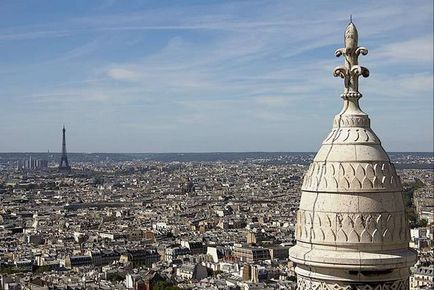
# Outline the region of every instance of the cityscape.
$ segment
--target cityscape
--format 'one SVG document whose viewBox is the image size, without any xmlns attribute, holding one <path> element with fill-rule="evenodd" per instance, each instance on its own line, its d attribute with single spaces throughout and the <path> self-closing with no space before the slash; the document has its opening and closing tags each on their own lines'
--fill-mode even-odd
<svg viewBox="0 0 434 290">
<path fill-rule="evenodd" d="M 296 214 L 300 200 L 300 189 L 307 166 L 312 162 L 315 153 L 224 153 L 134 154 L 69 154 L 72 165 L 64 166 L 68 159 L 63 139 L 64 153 L 0 153 L 1 180 L 0 197 L 1 206 L 0 221 L 1 240 L 0 265 L 3 289 L 281 289 L 292 289 L 296 287 L 294 265 L 288 258 L 288 251 L 295 243 Z M 410 224 L 410 247 L 418 251 L 418 261 L 412 270 L 411 289 L 423 289 L 415 285 L 431 285 L 434 260 L 433 250 L 434 219 L 433 172 L 434 158 L 432 153 L 403 153 L 390 153 L 403 185 L 403 196 Z"/>
<path fill-rule="evenodd" d="M 17 123 L 1 132 L 0 155 L 0 290 L 310 290 L 434 290 L 434 169 L 432 87 L 432 38 L 433 4 L 397 1 L 395 9 L 370 1 L 366 4 L 347 4 L 335 11 L 331 4 L 305 5 L 278 1 L 170 2 L 101 0 L 93 3 L 42 3 L 0 4 L 7 11 L 38 11 L 27 20 L 24 13 L 5 20 L 17 24 L 0 37 L 0 49 L 10 50 L 13 56 L 0 65 L 8 83 L 0 101 L 6 104 L 4 118 Z M 33 80 L 9 79 L 23 64 L 13 59 L 23 51 L 8 48 L 14 41 L 34 43 L 35 55 L 55 54 L 50 45 L 67 46 L 87 35 L 95 38 L 60 57 L 32 64 Z M 282 29 L 294 31 L 295 43 L 287 55 L 279 48 L 261 50 L 265 44 L 279 39 L 269 36 Z M 280 67 L 283 62 L 285 66 L 329 73 L 311 83 L 305 79 L 315 75 L 301 73 L 300 80 Z M 407 26 L 424 27 L 423 36 L 397 44 L 396 50 L 387 44 L 400 30 L 403 38 L 414 36 Z M 58 81 L 38 83 L 43 66 L 59 65 Z M 291 11 L 327 12 L 330 19 L 286 18 Z M 371 24 L 386 16 L 409 15 L 413 22 L 401 24 L 402 16 L 381 28 Z M 216 97 L 204 87 L 231 95 L 234 100 L 218 99 L 209 108 L 202 100 Z M 335 93 L 332 110 L 313 95 Z M 271 96 L 263 81 L 282 91 L 281 97 Z M 278 69 L 260 77 L 249 73 L 274 66 Z M 407 103 L 408 95 L 407 87 L 421 95 L 420 99 Z M 31 105 L 18 112 L 9 109 L 27 100 Z M 212 83 L 211 70 L 228 85 Z M 314 25 L 326 36 L 316 43 Z M 227 41 L 216 54 L 214 40 Z M 109 42 L 110 46 L 98 56 L 92 53 Z M 248 47 L 260 34 L 264 35 L 257 47 Z M 391 81 L 381 80 L 381 73 L 389 73 Z M 258 103 L 258 107 L 245 105 L 246 99 Z M 150 65 L 155 71 L 146 71 L 139 65 Z M 118 45 L 132 48 L 128 51 L 114 49 Z M 360 13 L 341 18 L 342 12 Z M 138 53 L 146 46 L 149 57 Z M 30 94 L 28 99 L 19 97 L 21 91 Z M 50 92 L 38 93 L 39 88 L 51 88 Z M 417 47 L 415 51 L 407 54 L 406 47 Z M 431 52 L 430 56 L 418 54 L 418 50 Z M 157 43 L 168 42 L 159 52 Z M 91 70 L 91 78 L 79 79 Z M 308 90 L 309 86 L 319 86 L 318 91 Z M 281 126 L 289 126 L 288 132 L 281 132 Z M 253 30 L 254 38 L 243 38 Z M 225 78 L 233 70 L 236 78 Z M 226 44 L 238 46 L 232 52 Z M 158 74 L 169 79 L 161 83 Z M 217 115 L 221 122 L 209 121 Z M 148 123 L 136 125 L 144 117 Z M 14 102 L 4 96 L 17 96 Z M 291 111 L 291 118 L 280 118 Z M 337 58 L 331 68 L 333 53 Z M 332 76 L 340 79 L 334 85 Z M 90 102 L 82 93 L 91 95 Z M 57 75 L 46 72 L 54 80 Z M 50 40 L 39 47 L 41 40 Z M 42 9 L 51 6 L 52 12 Z"/>
</svg>

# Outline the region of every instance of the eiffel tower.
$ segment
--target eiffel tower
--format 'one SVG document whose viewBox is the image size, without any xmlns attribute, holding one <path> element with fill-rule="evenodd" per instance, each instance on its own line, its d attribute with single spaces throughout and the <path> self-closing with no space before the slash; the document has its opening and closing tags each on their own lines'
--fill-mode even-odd
<svg viewBox="0 0 434 290">
<path fill-rule="evenodd" d="M 71 170 L 71 167 L 69 165 L 67 157 L 66 144 L 66 139 L 65 134 L 66 130 L 64 125 L 63 127 L 63 132 L 62 149 L 62 153 L 60 162 L 59 166 L 59 170 L 63 171 L 67 171 Z"/>
</svg>

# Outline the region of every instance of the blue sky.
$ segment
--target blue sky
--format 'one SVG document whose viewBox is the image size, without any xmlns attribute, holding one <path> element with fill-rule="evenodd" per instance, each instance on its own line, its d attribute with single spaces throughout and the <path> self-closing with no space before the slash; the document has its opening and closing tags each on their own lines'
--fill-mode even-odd
<svg viewBox="0 0 434 290">
<path fill-rule="evenodd" d="M 343 61 L 334 57 L 334 50 L 343 46 L 343 35 L 350 13 L 359 31 L 359 45 L 368 47 L 370 53 L 360 59 L 360 63 L 370 69 L 371 76 L 360 81 L 361 107 L 370 115 L 372 126 L 387 151 L 433 151 L 433 1 L 184 1 L 51 1 L 0 1 L 0 151 L 60 151 L 62 123 L 67 127 L 68 150 L 74 152 L 201 152 L 224 151 L 316 151 L 331 128 L 333 116 L 341 110 L 343 81 L 332 76 L 332 69 Z"/>
</svg>

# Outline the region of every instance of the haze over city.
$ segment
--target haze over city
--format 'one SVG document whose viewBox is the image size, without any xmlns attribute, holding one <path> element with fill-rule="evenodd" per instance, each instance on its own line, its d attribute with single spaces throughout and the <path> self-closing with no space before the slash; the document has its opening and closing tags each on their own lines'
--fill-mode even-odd
<svg viewBox="0 0 434 290">
<path fill-rule="evenodd" d="M 74 152 L 202 152 L 225 151 L 316 151 L 332 125 L 330 117 L 338 113 L 341 106 L 342 81 L 332 78 L 332 69 L 342 63 L 333 56 L 335 49 L 342 46 L 344 28 L 352 13 L 361 34 L 360 46 L 369 45 L 370 53 L 362 61 L 371 71 L 370 79 L 361 81 L 362 108 L 369 113 L 374 128 L 387 151 L 433 151 L 433 25 L 433 1 L 365 1 L 361 2 L 305 1 L 111 1 L 1 1 L 0 6 L 0 118 L 0 152 L 41 152 L 61 150 L 61 128 L 64 123 L 67 129 L 68 150 Z"/>
</svg>

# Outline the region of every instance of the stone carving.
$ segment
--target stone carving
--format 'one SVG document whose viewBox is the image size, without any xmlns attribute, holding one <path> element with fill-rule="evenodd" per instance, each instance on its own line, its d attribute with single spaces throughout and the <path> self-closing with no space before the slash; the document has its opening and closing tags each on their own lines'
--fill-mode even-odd
<svg viewBox="0 0 434 290">
<path fill-rule="evenodd" d="M 358 64 L 358 56 L 368 54 L 367 48 L 358 47 L 358 32 L 351 20 L 345 31 L 345 48 L 336 50 L 336 56 L 342 56 L 346 59 L 344 65 L 334 70 L 334 75 L 344 79 L 343 108 L 334 118 L 332 132 L 323 140 L 323 145 L 305 174 L 302 187 L 302 194 L 295 228 L 297 244 L 289 250 L 289 257 L 296 265 L 298 288 L 302 290 L 391 290 L 408 289 L 409 268 L 416 262 L 416 252 L 408 248 L 409 236 L 409 226 L 405 216 L 405 210 L 401 196 L 402 188 L 400 180 L 379 139 L 371 129 L 369 116 L 360 108 L 359 100 L 362 96 L 359 90 L 359 76 L 368 77 L 369 71 Z"/>
<path fill-rule="evenodd" d="M 358 47 L 358 33 L 356 28 L 352 22 L 347 26 L 344 37 L 345 47 L 338 49 L 335 53 L 336 57 L 343 56 L 345 60 L 344 66 L 334 68 L 333 75 L 336 77 L 340 77 L 344 79 L 345 89 L 343 95 L 342 95 L 344 99 L 353 98 L 358 100 L 361 96 L 358 90 L 358 79 L 360 76 L 367 77 L 369 76 L 369 70 L 362 66 L 358 65 L 358 58 L 360 54 L 367 55 L 368 51 L 365 47 Z"/>
<path fill-rule="evenodd" d="M 366 116 L 354 116 L 356 115 L 344 116 L 339 115 L 334 119 L 333 126 L 334 127 L 358 127 L 369 128 L 370 126 L 370 121 L 368 117 Z"/>
<path fill-rule="evenodd" d="M 344 243 L 366 243 L 385 244 L 395 242 L 408 242 L 409 238 L 409 233 L 408 225 L 405 221 L 405 217 L 403 213 L 380 213 L 376 214 L 338 213 L 315 212 L 303 210 L 298 210 L 297 215 L 296 236 L 297 240 L 309 242 Z"/>
<path fill-rule="evenodd" d="M 373 131 L 369 129 L 359 128 L 334 128 L 330 133 L 323 142 L 323 144 L 381 144 L 378 138 Z"/>
<path fill-rule="evenodd" d="M 378 162 L 374 163 L 364 162 L 313 162 L 309 167 L 304 177 L 302 188 L 305 191 L 330 191 L 334 192 L 338 191 L 359 192 L 380 191 L 378 190 L 391 191 L 396 190 L 401 192 L 402 189 L 400 180 L 393 165 L 389 162 Z"/>
<path fill-rule="evenodd" d="M 342 284 L 338 283 L 321 281 L 307 278 L 299 275 L 297 278 L 297 289 L 300 290 L 401 290 L 405 290 L 409 288 L 408 279 L 383 282 L 361 283 Z"/>
</svg>

